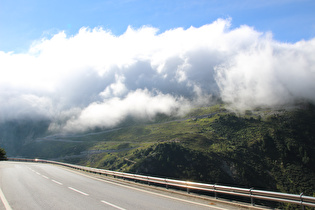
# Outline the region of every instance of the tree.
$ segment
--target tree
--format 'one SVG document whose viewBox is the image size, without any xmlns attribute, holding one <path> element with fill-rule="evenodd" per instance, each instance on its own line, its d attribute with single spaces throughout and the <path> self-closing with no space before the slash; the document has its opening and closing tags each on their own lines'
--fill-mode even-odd
<svg viewBox="0 0 315 210">
<path fill-rule="evenodd" d="M 0 148 L 0 160 L 6 160 L 7 159 L 6 155 L 6 151 L 2 148 Z"/>
</svg>

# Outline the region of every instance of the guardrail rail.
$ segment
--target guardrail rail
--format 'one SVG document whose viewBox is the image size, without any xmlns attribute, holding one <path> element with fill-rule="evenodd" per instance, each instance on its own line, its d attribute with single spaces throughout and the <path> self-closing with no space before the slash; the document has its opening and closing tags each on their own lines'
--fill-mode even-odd
<svg viewBox="0 0 315 210">
<path fill-rule="evenodd" d="M 299 205 L 304 209 L 304 206 L 312 207 L 315 208 L 315 197 L 306 196 L 301 193 L 300 195 L 275 192 L 270 191 L 256 190 L 252 188 L 248 189 L 244 188 L 232 187 L 213 184 L 208 184 L 170 179 L 147 176 L 134 174 L 101 169 L 94 168 L 83 166 L 47 160 L 37 159 L 13 158 L 7 158 L 7 160 L 12 161 L 34 162 L 43 163 L 47 163 L 59 165 L 64 166 L 83 171 L 105 175 L 109 175 L 115 177 L 119 177 L 125 179 L 130 179 L 140 181 L 144 181 L 148 183 L 148 184 L 152 183 L 165 185 L 166 187 L 171 186 L 186 189 L 188 193 L 192 190 L 197 190 L 205 192 L 210 192 L 214 193 L 216 199 L 218 193 L 237 196 L 250 198 L 251 205 L 255 205 L 254 200 L 255 199 L 272 201 L 285 203 L 289 203 Z"/>
</svg>

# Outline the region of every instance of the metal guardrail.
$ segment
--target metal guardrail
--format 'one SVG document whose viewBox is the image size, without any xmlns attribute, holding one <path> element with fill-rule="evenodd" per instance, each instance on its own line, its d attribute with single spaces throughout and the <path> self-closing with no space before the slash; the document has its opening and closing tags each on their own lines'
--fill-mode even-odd
<svg viewBox="0 0 315 210">
<path fill-rule="evenodd" d="M 190 190 L 197 190 L 206 192 L 210 192 L 214 193 L 216 198 L 218 193 L 237 196 L 244 197 L 248 197 L 250 200 L 252 205 L 254 205 L 254 199 L 265 200 L 285 203 L 289 203 L 299 205 L 303 208 L 304 206 L 313 207 L 315 208 L 315 197 L 307 196 L 303 195 L 303 192 L 299 195 L 293 194 L 289 194 L 276 192 L 251 189 L 242 188 L 225 186 L 213 184 L 208 184 L 193 182 L 176 180 L 172 179 L 167 179 L 149 176 L 140 175 L 128 173 L 113 171 L 102 169 L 93 168 L 89 167 L 70 164 L 47 160 L 37 159 L 10 158 L 9 158 L 6 158 L 10 161 L 15 161 L 34 162 L 55 164 L 89 172 L 118 177 L 125 179 L 129 179 L 148 182 L 148 184 L 152 183 L 165 185 L 166 187 L 171 186 L 187 189 L 188 194 Z"/>
</svg>

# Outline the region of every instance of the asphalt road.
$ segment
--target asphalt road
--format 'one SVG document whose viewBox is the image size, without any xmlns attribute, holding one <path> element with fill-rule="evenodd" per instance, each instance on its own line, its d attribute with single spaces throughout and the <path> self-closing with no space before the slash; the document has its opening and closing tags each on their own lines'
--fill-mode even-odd
<svg viewBox="0 0 315 210">
<path fill-rule="evenodd" d="M 4 209 L 8 210 L 13 209 L 30 209 L 34 210 L 39 209 L 68 209 L 66 210 L 75 209 L 122 209 L 179 209 L 183 210 L 188 209 L 230 209 L 209 204 L 209 202 L 198 202 L 191 200 L 171 196 L 122 184 L 114 183 L 58 166 L 48 164 L 0 161 L 0 195 L 2 202 L 0 202 L 0 209 Z"/>
</svg>

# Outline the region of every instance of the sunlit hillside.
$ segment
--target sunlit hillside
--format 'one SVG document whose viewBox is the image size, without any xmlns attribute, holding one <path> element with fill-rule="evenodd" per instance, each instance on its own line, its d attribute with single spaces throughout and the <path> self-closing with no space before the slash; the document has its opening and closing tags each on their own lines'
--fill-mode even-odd
<svg viewBox="0 0 315 210">
<path fill-rule="evenodd" d="M 315 138 L 315 106 L 308 104 L 304 104 L 290 110 L 265 110 L 247 111 L 244 115 L 236 114 L 225 109 L 223 105 L 219 105 L 195 109 L 182 118 L 178 119 L 160 115 L 155 122 L 146 123 L 132 121 L 131 119 L 122 126 L 114 129 L 74 135 L 52 135 L 38 138 L 34 141 L 26 142 L 19 149 L 18 156 L 51 159 L 106 169 L 180 179 L 244 187 L 252 187 L 259 189 L 271 190 L 298 194 L 302 192 L 306 195 L 314 196 L 315 183 L 314 179 L 315 173 Z"/>
</svg>

